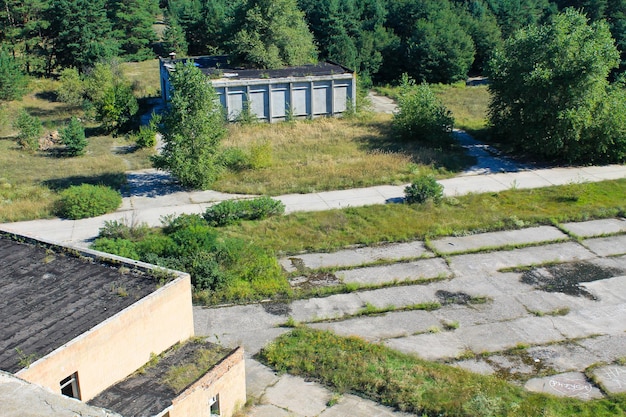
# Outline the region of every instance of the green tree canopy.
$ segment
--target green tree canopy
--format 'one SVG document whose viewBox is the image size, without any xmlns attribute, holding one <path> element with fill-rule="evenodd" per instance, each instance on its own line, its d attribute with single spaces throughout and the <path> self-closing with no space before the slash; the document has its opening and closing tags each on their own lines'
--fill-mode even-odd
<svg viewBox="0 0 626 417">
<path fill-rule="evenodd" d="M 47 19 L 49 23 L 47 32 L 52 44 L 49 50 L 49 61 L 48 70 L 57 67 L 76 67 L 81 71 L 101 60 L 118 55 L 119 49 L 118 41 L 113 37 L 111 22 L 107 18 L 105 4 L 105 0 L 51 0 L 50 7 L 47 11 Z"/>
<path fill-rule="evenodd" d="M 626 128 L 623 124 L 624 114 L 624 104 L 618 99 L 624 95 L 620 88 L 610 85 L 607 79 L 610 71 L 619 64 L 619 55 L 606 23 L 602 21 L 589 24 L 585 15 L 568 8 L 564 13 L 555 15 L 550 23 L 541 26 L 533 25 L 519 31 L 506 41 L 503 50 L 495 55 L 490 70 L 492 100 L 490 104 L 490 121 L 495 135 L 503 140 L 509 140 L 519 149 L 539 155 L 545 158 L 578 162 L 622 161 L 626 154 Z"/>
<path fill-rule="evenodd" d="M 465 78 L 474 59 L 475 48 L 470 35 L 462 24 L 461 17 L 464 11 L 461 7 L 446 0 L 401 0 L 390 3 L 387 24 L 398 37 L 398 41 L 384 51 L 385 65 L 383 77 L 389 80 L 398 79 L 402 73 L 406 73 L 416 80 L 430 82 L 452 82 Z"/>
<path fill-rule="evenodd" d="M 2 49 L 0 49 L 0 101 L 7 101 L 19 99 L 24 95 L 28 81 L 26 77 L 22 72 L 19 64 L 14 57 L 10 55 Z"/>
<path fill-rule="evenodd" d="M 182 185 L 201 189 L 205 189 L 215 181 L 221 169 L 219 161 L 219 147 L 221 139 L 226 135 L 224 116 L 215 91 L 205 75 L 190 62 L 183 64 L 177 64 L 174 71 L 170 73 L 170 80 L 173 92 L 169 108 L 163 120 L 162 130 L 164 145 L 160 155 L 154 157 L 154 164 L 157 168 L 169 171 L 179 180 Z"/>
<path fill-rule="evenodd" d="M 108 0 L 106 6 L 112 26 L 113 32 L 113 37 L 119 40 L 121 53 L 124 58 L 131 60 L 139 61 L 154 57 L 152 45 L 157 39 L 156 34 L 152 27 L 156 15 L 159 13 L 158 0 Z"/>
<path fill-rule="evenodd" d="M 313 63 L 317 62 L 317 51 L 314 43 L 314 39 L 306 24 L 303 13 L 298 7 L 296 0 L 247 0 L 237 13 L 234 24 L 237 29 L 228 45 L 235 61 L 240 64 L 252 67 L 267 69 Z"/>
</svg>

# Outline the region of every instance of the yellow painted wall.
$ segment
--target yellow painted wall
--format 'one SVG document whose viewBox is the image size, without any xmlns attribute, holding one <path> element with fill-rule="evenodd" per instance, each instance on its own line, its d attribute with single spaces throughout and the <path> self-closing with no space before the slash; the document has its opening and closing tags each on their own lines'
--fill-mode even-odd
<svg viewBox="0 0 626 417">
<path fill-rule="evenodd" d="M 246 401 L 245 365 L 242 346 L 232 353 L 172 401 L 172 405 L 169 410 L 170 417 L 210 417 L 209 400 L 216 395 L 219 394 L 221 416 L 228 417 L 232 416 L 234 412 L 243 407 Z"/>
<path fill-rule="evenodd" d="M 190 276 L 182 273 L 181 277 L 160 288 L 151 294 L 51 353 L 33 363 L 29 368 L 19 371 L 16 375 L 26 380 L 49 388 L 54 392 L 60 393 L 60 381 L 78 371 L 81 400 L 88 401 L 106 388 L 123 379 L 146 363 L 150 358 L 151 353 L 159 354 L 174 344 L 185 340 L 194 335 Z"/>
</svg>

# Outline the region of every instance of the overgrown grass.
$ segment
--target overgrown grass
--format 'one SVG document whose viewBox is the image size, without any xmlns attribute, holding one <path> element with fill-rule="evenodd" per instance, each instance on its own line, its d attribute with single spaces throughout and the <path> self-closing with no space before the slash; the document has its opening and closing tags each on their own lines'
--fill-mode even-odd
<svg viewBox="0 0 626 417">
<path fill-rule="evenodd" d="M 7 222 L 49 217 L 53 216 L 53 206 L 58 197 L 57 192 L 70 186 L 84 183 L 103 184 L 118 188 L 125 182 L 124 171 L 151 167 L 149 157 L 154 151 L 149 149 L 135 151 L 132 144 L 124 137 L 101 136 L 96 124 L 87 122 L 86 129 L 88 144 L 85 155 L 77 157 L 59 157 L 54 149 L 29 153 L 18 148 L 14 140 L 17 133 L 12 126 L 14 116 L 22 108 L 41 119 L 47 132 L 58 130 L 73 116 L 83 117 L 82 109 L 74 107 L 55 101 L 55 93 L 59 82 L 49 79 L 35 79 L 30 84 L 31 92 L 20 101 L 9 102 L 0 107 L 0 165 L 3 169 L 0 173 L 0 222 Z"/>
<path fill-rule="evenodd" d="M 259 222 L 246 222 L 223 229 L 228 235 L 241 237 L 278 253 L 293 254 L 305 251 L 330 251 L 356 244 L 373 244 L 379 242 L 406 241 L 441 236 L 519 228 L 520 223 L 526 226 L 569 221 L 578 221 L 626 214 L 626 179 L 620 180 L 584 184 L 576 200 L 562 197 L 571 190 L 568 186 L 521 190 L 513 189 L 498 193 L 476 194 L 445 199 L 441 205 L 426 204 L 422 205 L 390 204 L 318 212 L 296 213 Z"/>
<path fill-rule="evenodd" d="M 582 416 L 595 417 L 626 416 L 626 395 L 616 395 L 604 399 L 585 402 L 577 399 L 556 397 L 528 392 L 522 388 L 492 376 L 484 376 L 446 365 L 426 361 L 353 337 L 348 338 L 337 336 L 330 332 L 297 328 L 275 340 L 260 353 L 261 360 L 279 371 L 316 379 L 339 393 L 352 392 L 397 409 L 425 416 L 492 417 L 499 416 Z"/>
<path fill-rule="evenodd" d="M 435 84 L 430 86 L 437 96 L 441 99 L 443 103 L 452 113 L 455 119 L 455 127 L 470 132 L 471 134 L 480 136 L 486 127 L 487 115 L 487 111 L 490 97 L 487 86 L 467 86 L 464 82 L 451 85 Z M 380 86 L 375 88 L 377 92 L 395 99 L 397 98 L 399 91 L 398 87 L 386 86 Z"/>
<path fill-rule="evenodd" d="M 265 168 L 226 173 L 214 184 L 213 189 L 227 192 L 276 195 L 292 193 L 308 193 L 318 191 L 361 187 L 384 184 L 402 184 L 410 182 L 419 173 L 434 174 L 440 177 L 450 175 L 471 164 L 473 160 L 465 155 L 461 149 L 444 149 L 424 148 L 415 143 L 403 142 L 393 139 L 391 131 L 391 116 L 382 114 L 375 114 L 365 118 L 332 119 L 327 118 L 289 123 L 240 125 L 231 125 L 228 139 L 222 144 L 226 147 L 239 147 L 249 154 L 265 145 L 271 164 Z"/>
<path fill-rule="evenodd" d="M 159 63 L 158 59 L 154 59 L 141 62 L 126 62 L 121 64 L 120 66 L 125 77 L 130 80 L 133 86 L 133 91 L 136 97 L 141 98 L 152 97 L 156 97 L 160 96 L 160 80 Z"/>
</svg>

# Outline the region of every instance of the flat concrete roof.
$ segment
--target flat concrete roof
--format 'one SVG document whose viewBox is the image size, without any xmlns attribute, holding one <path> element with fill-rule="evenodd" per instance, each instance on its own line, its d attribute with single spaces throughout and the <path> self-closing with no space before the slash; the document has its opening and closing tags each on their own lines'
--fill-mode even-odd
<svg viewBox="0 0 626 417">
<path fill-rule="evenodd" d="M 54 393 L 35 384 L 30 383 L 0 370 L 0 403 L 2 407 L 2 417 L 9 417 L 123 417 L 111 411 L 85 404 L 75 399 Z"/>
<path fill-rule="evenodd" d="M 170 68 L 177 63 L 193 60 L 196 66 L 206 75 L 214 79 L 221 81 L 233 80 L 266 79 L 315 76 L 325 76 L 347 74 L 353 74 L 352 70 L 337 64 L 329 62 L 320 62 L 316 64 L 287 67 L 279 69 L 253 69 L 230 66 L 227 56 L 203 56 L 201 57 L 190 57 L 178 59 L 162 59 L 166 68 Z"/>
<path fill-rule="evenodd" d="M 127 267 L 122 269 L 119 262 L 115 265 L 80 256 L 80 252 L 67 248 L 27 239 L 0 232 L 0 332 L 0 369 L 14 373 L 25 367 L 28 363 L 43 357 L 153 292 L 157 289 L 158 282 L 146 273 Z"/>
<path fill-rule="evenodd" d="M 193 339 L 181 345 L 176 345 L 152 360 L 142 368 L 122 381 L 110 387 L 88 402 L 89 405 L 109 409 L 127 417 L 148 417 L 158 414 L 172 405 L 172 400 L 230 354 L 235 351 L 198 339 Z M 198 376 L 190 379 L 176 389 L 168 381 L 169 372 L 181 366 L 188 367 L 196 367 Z"/>
</svg>

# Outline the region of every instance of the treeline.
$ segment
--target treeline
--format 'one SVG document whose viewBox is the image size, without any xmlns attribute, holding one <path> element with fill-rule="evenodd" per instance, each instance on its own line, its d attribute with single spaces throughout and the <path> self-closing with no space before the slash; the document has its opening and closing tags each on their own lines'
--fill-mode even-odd
<svg viewBox="0 0 626 417">
<path fill-rule="evenodd" d="M 571 7 L 581 10 L 591 21 L 606 20 L 624 61 L 626 48 L 626 0 L 267 0 L 123 0 L 0 0 L 0 40 L 2 51 L 17 60 L 27 73 L 49 75 L 63 68 L 73 67 L 82 70 L 101 60 L 116 56 L 128 60 L 142 60 L 172 51 L 179 55 L 230 54 L 235 64 L 265 68 L 306 63 L 318 60 L 331 60 L 356 70 L 364 81 L 394 81 L 404 72 L 417 81 L 452 82 L 465 78 L 469 74 L 481 74 L 494 50 L 517 30 L 530 24 L 547 22 L 558 11 Z M 163 18 L 166 29 L 158 35 L 154 29 L 155 20 Z"/>
</svg>

